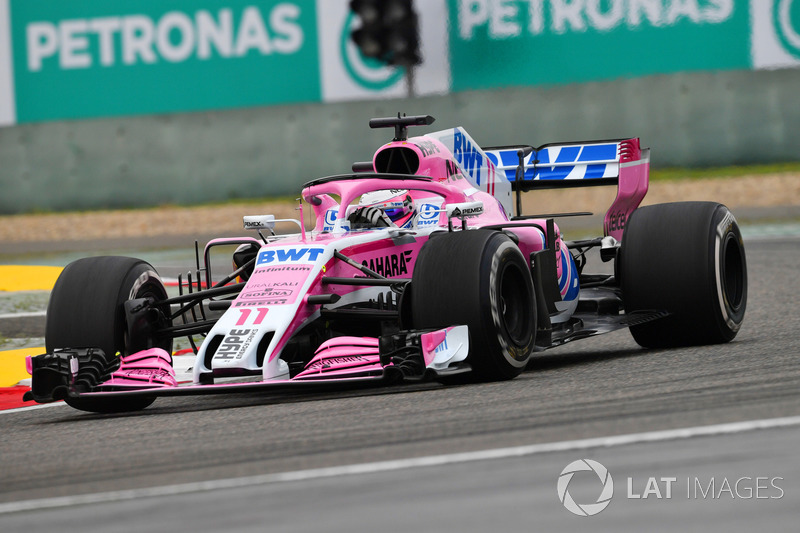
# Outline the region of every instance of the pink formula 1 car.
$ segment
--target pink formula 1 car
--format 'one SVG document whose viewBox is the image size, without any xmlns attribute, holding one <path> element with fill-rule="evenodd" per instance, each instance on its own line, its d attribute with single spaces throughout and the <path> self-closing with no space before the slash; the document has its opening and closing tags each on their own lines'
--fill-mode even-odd
<svg viewBox="0 0 800 533">
<path fill-rule="evenodd" d="M 257 233 L 257 237 L 211 240 L 198 258 L 195 277 L 180 281 L 180 295 L 169 297 L 155 269 L 144 261 L 123 257 L 91 257 L 67 265 L 53 290 L 47 313 L 46 354 L 29 359 L 33 390 L 26 397 L 41 403 L 62 399 L 80 410 L 107 412 L 142 409 L 159 396 L 286 389 L 349 387 L 412 380 L 506 380 L 521 374 L 535 352 L 627 326 L 642 347 L 659 347 L 728 342 L 736 336 L 744 317 L 747 288 L 745 253 L 736 220 L 726 207 L 713 203 L 686 202 L 637 208 L 648 189 L 649 153 L 636 138 L 546 145 L 482 148 L 460 127 L 408 138 L 408 127 L 431 125 L 432 116 L 372 119 L 369 126 L 395 128 L 394 140 L 378 149 L 370 163 L 354 163 L 353 172 L 307 182 L 301 197 L 315 214 L 315 226 L 296 234 L 276 235 L 272 230 L 280 221 L 269 215 L 244 216 L 244 227 Z M 616 185 L 619 193 L 606 214 L 604 236 L 580 241 L 564 241 L 553 219 L 582 213 L 525 215 L 521 211 L 520 193 L 541 188 Z M 170 353 L 174 338 L 189 337 L 196 354 L 192 382 L 177 383 Z M 234 271 L 220 279 L 212 279 L 212 251 L 233 250 Z M 588 251 L 614 263 L 614 276 L 584 273 Z"/>
</svg>

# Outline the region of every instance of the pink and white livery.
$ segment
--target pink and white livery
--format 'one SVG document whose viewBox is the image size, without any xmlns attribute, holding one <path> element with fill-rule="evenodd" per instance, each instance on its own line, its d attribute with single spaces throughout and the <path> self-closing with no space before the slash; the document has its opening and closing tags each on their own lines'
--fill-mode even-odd
<svg viewBox="0 0 800 533">
<path fill-rule="evenodd" d="M 722 204 L 689 202 L 638 207 L 648 189 L 649 153 L 636 138 L 533 146 L 482 147 L 460 127 L 408 138 L 408 127 L 431 125 L 432 116 L 399 116 L 369 121 L 372 128 L 394 127 L 394 139 L 377 150 L 370 162 L 354 164 L 352 173 L 312 180 L 303 187 L 301 208 L 314 210 L 314 229 L 306 229 L 300 220 L 277 220 L 271 215 L 244 216 L 244 228 L 256 232 L 252 237 L 212 239 L 198 255 L 195 275 L 180 280 L 178 294 L 169 296 L 155 269 L 144 261 L 123 257 L 91 257 L 68 264 L 54 287 L 47 312 L 46 353 L 28 360 L 33 386 L 26 399 L 47 402 L 63 399 L 78 410 L 113 412 L 145 408 L 158 396 L 287 389 L 351 387 L 415 380 L 507 380 L 521 373 L 537 351 L 628 326 L 637 342 L 646 348 L 726 342 L 734 338 L 744 318 L 747 288 L 745 253 L 736 219 Z M 539 188 L 615 185 L 618 192 L 604 219 L 604 236 L 576 241 L 564 240 L 555 219 L 592 213 L 522 214 L 521 194 Z M 188 336 L 195 353 L 192 382 L 178 383 L 171 362 L 172 339 Z M 589 252 L 612 264 L 614 274 L 585 273 Z M 233 249 L 234 270 L 221 278 L 210 264 L 223 250 L 228 264 Z M 274 234 L 277 223 L 299 225 L 298 234 Z"/>
</svg>

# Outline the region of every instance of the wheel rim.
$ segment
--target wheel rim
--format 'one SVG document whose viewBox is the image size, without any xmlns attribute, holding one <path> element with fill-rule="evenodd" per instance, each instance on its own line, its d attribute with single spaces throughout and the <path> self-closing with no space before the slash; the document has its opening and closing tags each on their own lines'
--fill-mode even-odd
<svg viewBox="0 0 800 533">
<path fill-rule="evenodd" d="M 132 299 L 137 299 L 144 298 L 154 302 L 165 299 L 167 295 L 164 289 L 163 285 L 151 279 L 146 282 L 140 287 L 136 291 Z M 155 343 L 156 339 L 150 339 L 147 348 L 158 347 L 166 350 L 171 353 L 172 345 L 172 338 L 161 338 Z M 127 329 L 123 333 L 124 345 L 122 351 L 126 352 L 129 346 L 129 341 Z M 156 323 L 158 329 L 169 326 L 168 320 L 161 320 Z M 165 308 L 161 310 L 167 318 L 170 313 L 169 308 Z M 142 327 L 147 327 L 144 323 Z"/>
<path fill-rule="evenodd" d="M 722 274 L 721 280 L 723 293 L 725 300 L 733 311 L 738 311 L 742 305 L 744 297 L 744 292 L 745 280 L 743 255 L 739 241 L 734 234 L 728 234 L 725 239 L 723 246 L 721 275 Z"/>
<path fill-rule="evenodd" d="M 508 264 L 503 271 L 500 286 L 500 314 L 503 328 L 507 333 L 510 340 L 518 346 L 526 345 L 530 334 L 529 328 L 530 316 L 529 303 L 524 290 L 525 284 L 521 271 L 513 265 Z"/>
</svg>

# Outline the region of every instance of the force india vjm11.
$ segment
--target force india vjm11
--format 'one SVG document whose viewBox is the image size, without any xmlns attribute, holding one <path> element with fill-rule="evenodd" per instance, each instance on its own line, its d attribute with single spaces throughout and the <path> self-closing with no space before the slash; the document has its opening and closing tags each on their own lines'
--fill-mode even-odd
<svg viewBox="0 0 800 533">
<path fill-rule="evenodd" d="M 482 148 L 460 127 L 408 138 L 408 127 L 431 125 L 432 116 L 397 117 L 370 120 L 370 126 L 395 128 L 394 140 L 377 149 L 371 162 L 354 164 L 352 173 L 313 180 L 304 186 L 301 199 L 314 210 L 315 227 L 307 231 L 301 221 L 276 220 L 270 215 L 244 216 L 244 228 L 257 231 L 258 237 L 214 239 L 207 244 L 194 276 L 181 281 L 179 295 L 170 297 L 154 268 L 144 261 L 123 257 L 91 257 L 68 264 L 53 289 L 47 311 L 46 354 L 27 359 L 33 387 L 25 399 L 47 402 L 63 399 L 74 408 L 101 413 L 147 408 L 157 396 L 360 386 L 410 380 L 506 380 L 521 374 L 534 352 L 626 326 L 643 347 L 666 347 L 728 342 L 742 325 L 747 295 L 746 261 L 741 234 L 733 214 L 723 205 L 707 202 L 685 202 L 638 207 L 648 189 L 649 149 L 641 149 L 638 138 L 530 146 Z M 617 185 L 617 195 L 604 218 L 604 236 L 580 241 L 564 241 L 554 218 L 578 214 L 523 215 L 520 193 L 541 188 Z M 170 355 L 174 338 L 189 337 L 196 354 L 192 382 L 177 383 Z M 222 279 L 212 280 L 211 251 L 234 248 L 234 270 Z M 598 252 L 603 261 L 614 261 L 614 276 L 584 272 L 587 252 Z M 273 230 L 277 222 L 294 222 L 301 228 L 298 234 L 276 235 Z"/>
</svg>

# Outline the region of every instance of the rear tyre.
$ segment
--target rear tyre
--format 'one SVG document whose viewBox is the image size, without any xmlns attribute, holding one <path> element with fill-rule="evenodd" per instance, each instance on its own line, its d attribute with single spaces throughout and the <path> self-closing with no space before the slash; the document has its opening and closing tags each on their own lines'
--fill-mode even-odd
<svg viewBox="0 0 800 533">
<path fill-rule="evenodd" d="M 51 293 L 47 311 L 45 339 L 48 354 L 60 348 L 98 347 L 102 349 L 108 361 L 112 361 L 117 355 L 148 348 L 159 347 L 171 354 L 172 348 L 172 338 L 145 337 L 145 346 L 132 347 L 128 336 L 123 305 L 128 299 L 149 298 L 159 302 L 167 297 L 166 289 L 154 268 L 142 260 L 125 257 L 107 256 L 81 259 L 69 264 L 60 275 Z M 115 412 L 139 410 L 152 404 L 155 397 L 112 400 L 98 400 L 82 398 L 67 398 L 65 402 L 78 409 L 95 412 Z M 166 316 L 157 326 L 169 326 L 168 309 L 164 309 Z"/>
<path fill-rule="evenodd" d="M 747 274 L 745 253 L 741 233 L 733 214 L 724 205 L 708 202 L 681 202 L 643 207 L 634 211 L 625 228 L 619 259 L 619 273 L 626 313 L 648 310 L 665 310 L 671 314 L 665 318 L 631 327 L 631 333 L 638 344 L 645 347 L 667 347 L 712 344 L 728 342 L 736 336 L 743 321 L 747 299 Z"/>
<path fill-rule="evenodd" d="M 428 241 L 420 252 L 413 273 L 411 287 L 412 322 L 415 328 L 442 328 L 454 325 L 468 325 L 471 346 L 467 360 L 473 369 L 473 374 L 480 380 L 502 380 L 514 378 L 523 371 L 534 349 L 536 329 L 536 302 L 529 268 L 518 247 L 503 233 L 485 230 L 468 230 L 439 236 Z"/>
</svg>

